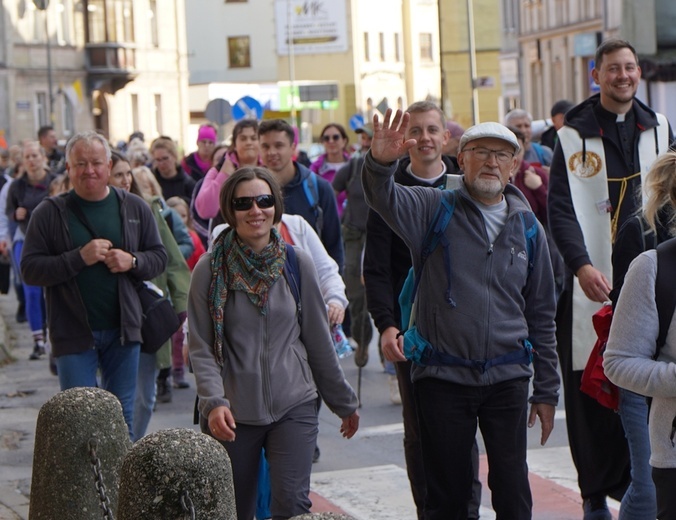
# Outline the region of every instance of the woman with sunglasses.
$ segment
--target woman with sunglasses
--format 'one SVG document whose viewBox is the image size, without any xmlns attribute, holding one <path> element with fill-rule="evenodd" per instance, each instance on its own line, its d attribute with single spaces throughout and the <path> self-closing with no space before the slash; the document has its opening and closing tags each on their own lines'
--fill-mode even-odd
<svg viewBox="0 0 676 520">
<path fill-rule="evenodd" d="M 313 455 L 318 431 L 317 397 L 319 391 L 331 410 L 342 419 L 341 433 L 350 439 L 358 429 L 357 397 L 345 379 L 334 350 L 317 275 L 311 260 L 305 252 L 295 247 L 300 291 L 300 306 L 296 305 L 289 279 L 284 273 L 288 248 L 274 226 L 281 220 L 283 201 L 279 185 L 268 170 L 255 166 L 238 169 L 226 182 L 220 194 L 220 208 L 229 228 L 218 236 L 211 252 L 202 256 L 193 271 L 188 304 L 190 357 L 196 379 L 200 414 L 205 432 L 222 442 L 231 460 L 238 520 L 250 520 L 255 514 L 259 458 L 264 447 L 270 468 L 273 518 L 288 518 L 310 512 L 309 489 Z"/>
<path fill-rule="evenodd" d="M 325 153 L 319 156 L 317 160 L 311 164 L 310 169 L 330 183 L 332 182 L 338 170 L 348 162 L 350 157 L 347 151 L 348 137 L 344 127 L 337 123 L 330 123 L 322 129 L 321 136 L 321 140 L 325 150 Z M 336 195 L 338 207 L 338 214 L 342 217 L 346 196 L 345 192 Z"/>
</svg>

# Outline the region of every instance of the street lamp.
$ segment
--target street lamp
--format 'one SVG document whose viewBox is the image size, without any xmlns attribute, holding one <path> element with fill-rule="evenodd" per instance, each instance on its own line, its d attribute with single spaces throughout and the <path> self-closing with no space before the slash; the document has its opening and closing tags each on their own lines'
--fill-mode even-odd
<svg viewBox="0 0 676 520">
<path fill-rule="evenodd" d="M 54 125 L 54 103 L 52 79 L 51 54 L 51 49 L 49 33 L 47 9 L 49 4 L 49 0 L 32 0 L 38 10 L 44 11 L 44 21 L 46 42 L 47 62 L 48 87 L 49 95 L 49 118 L 50 124 Z"/>
</svg>

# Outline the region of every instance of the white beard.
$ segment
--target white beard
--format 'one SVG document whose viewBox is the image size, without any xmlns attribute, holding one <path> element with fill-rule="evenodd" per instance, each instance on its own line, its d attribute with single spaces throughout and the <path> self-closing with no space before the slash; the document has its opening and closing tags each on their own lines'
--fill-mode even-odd
<svg viewBox="0 0 676 520">
<path fill-rule="evenodd" d="M 472 183 L 469 188 L 472 193 L 479 198 L 491 199 L 496 197 L 502 193 L 504 189 L 502 182 L 496 178 L 489 178 L 477 177 Z"/>
</svg>

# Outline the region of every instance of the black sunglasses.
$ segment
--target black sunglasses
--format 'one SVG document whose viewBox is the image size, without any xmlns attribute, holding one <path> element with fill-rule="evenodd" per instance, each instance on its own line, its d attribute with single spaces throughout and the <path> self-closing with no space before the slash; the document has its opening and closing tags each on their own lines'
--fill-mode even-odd
<svg viewBox="0 0 676 520">
<path fill-rule="evenodd" d="M 232 203 L 234 210 L 239 211 L 243 211 L 250 210 L 255 202 L 259 209 L 265 209 L 273 207 L 275 203 L 275 197 L 271 194 L 266 194 L 253 197 L 243 197 L 233 198 Z"/>
<path fill-rule="evenodd" d="M 333 134 L 331 135 L 326 135 L 322 136 L 322 141 L 327 142 L 332 141 L 330 140 L 337 141 L 338 141 L 343 137 L 339 134 Z"/>
</svg>

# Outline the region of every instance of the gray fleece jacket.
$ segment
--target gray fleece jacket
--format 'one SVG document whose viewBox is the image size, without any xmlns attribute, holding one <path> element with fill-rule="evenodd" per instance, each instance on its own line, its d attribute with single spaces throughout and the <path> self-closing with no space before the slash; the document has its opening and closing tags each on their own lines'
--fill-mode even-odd
<svg viewBox="0 0 676 520">
<path fill-rule="evenodd" d="M 200 413 L 207 419 L 211 410 L 218 406 L 229 406 L 236 422 L 251 425 L 266 425 L 279 420 L 290 410 L 299 405 L 316 399 L 318 389 L 331 411 L 341 418 L 351 415 L 358 407 L 357 397 L 344 376 L 334 349 L 329 329 L 326 309 L 319 286 L 318 276 L 311 259 L 306 252 L 296 247 L 301 283 L 302 327 L 298 323 L 295 300 L 285 277 L 281 277 L 270 288 L 267 313 L 263 316 L 243 291 L 230 291 L 224 310 L 224 367 L 219 367 L 213 353 L 214 327 L 208 304 L 208 296 L 211 279 L 211 253 L 201 256 L 192 274 L 188 305 L 189 343 L 190 357 L 196 378 Z"/>
<path fill-rule="evenodd" d="M 659 331 L 659 320 L 655 300 L 655 283 L 657 271 L 657 258 L 655 249 L 640 254 L 629 267 L 614 313 L 609 338 L 604 356 L 604 372 L 611 381 L 621 387 L 642 395 L 653 397 L 649 419 L 649 432 L 651 448 L 650 465 L 657 468 L 676 468 L 676 452 L 673 425 L 676 418 L 676 322 L 672 317 L 664 345 L 657 360 L 653 360 L 656 350 L 656 342 Z"/>
<path fill-rule="evenodd" d="M 504 192 L 509 210 L 505 226 L 493 244 L 489 243 L 483 216 L 472 200 L 463 183 L 457 192 L 455 212 L 446 230 L 450 243 L 451 273 L 446 273 L 442 247 L 437 247 L 425 263 L 418 291 L 416 322 L 418 330 L 436 349 L 464 359 L 483 361 L 523 349 L 524 340 L 529 339 L 536 350 L 532 365 L 506 364 L 495 366 L 485 371 L 455 366 L 430 367 L 414 365 L 412 375 L 414 381 L 427 377 L 432 377 L 463 385 L 476 386 L 490 385 L 514 379 L 531 377 L 535 368 L 534 393 L 530 400 L 535 403 L 557 404 L 560 384 L 555 347 L 555 311 L 554 280 L 544 231 L 540 225 L 534 257 L 534 267 L 529 275 L 526 238 L 520 213 L 530 211 L 527 201 L 518 189 L 508 183 Z M 442 191 L 419 187 L 409 187 L 396 184 L 392 178 L 398 163 L 385 166 L 377 163 L 368 152 L 363 171 L 363 184 L 367 202 L 404 241 L 410 249 L 415 269 L 419 266 L 423 238 L 440 204 Z M 457 305 L 451 305 L 444 299 L 448 276 L 451 276 L 451 297 Z"/>
</svg>

